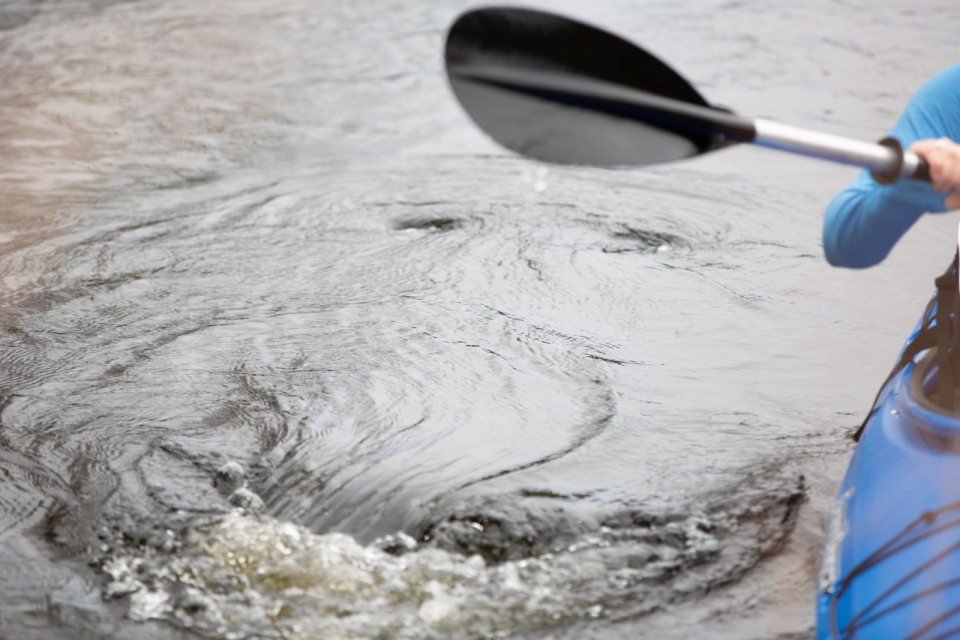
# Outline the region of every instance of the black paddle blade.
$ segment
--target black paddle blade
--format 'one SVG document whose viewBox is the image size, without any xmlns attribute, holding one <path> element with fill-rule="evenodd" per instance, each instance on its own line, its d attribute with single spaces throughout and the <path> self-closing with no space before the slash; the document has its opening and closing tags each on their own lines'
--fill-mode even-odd
<svg viewBox="0 0 960 640">
<path fill-rule="evenodd" d="M 445 58 L 450 83 L 460 103 L 480 127 L 506 148 L 538 160 L 566 164 L 605 165 L 648 164 L 683 159 L 718 147 L 717 131 L 695 118 L 677 116 L 674 110 L 717 113 L 681 76 L 655 57 L 623 39 L 589 25 L 544 12 L 515 8 L 486 8 L 465 13 L 454 24 L 447 38 Z"/>
</svg>

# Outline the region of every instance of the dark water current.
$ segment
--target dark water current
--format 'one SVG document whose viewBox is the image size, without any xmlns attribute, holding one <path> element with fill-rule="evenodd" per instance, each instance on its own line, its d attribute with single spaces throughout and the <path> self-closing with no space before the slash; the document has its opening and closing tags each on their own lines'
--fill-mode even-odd
<svg viewBox="0 0 960 640">
<path fill-rule="evenodd" d="M 445 86 L 440 55 L 445 28 L 469 2 L 276 0 L 5 1 L 0 7 L 0 632 L 3 638 L 573 638 L 803 638 L 811 634 L 817 557 L 829 505 L 851 450 L 849 439 L 949 255 L 956 218 L 924 219 L 881 268 L 858 273 L 830 269 L 820 256 L 820 211 L 855 171 L 747 147 L 645 172 L 546 168 L 499 151 L 466 120 Z M 919 83 L 956 58 L 960 6 L 951 1 L 698 1 L 533 2 L 614 28 L 670 60 L 711 99 L 746 113 L 868 139 L 880 138 Z"/>
</svg>

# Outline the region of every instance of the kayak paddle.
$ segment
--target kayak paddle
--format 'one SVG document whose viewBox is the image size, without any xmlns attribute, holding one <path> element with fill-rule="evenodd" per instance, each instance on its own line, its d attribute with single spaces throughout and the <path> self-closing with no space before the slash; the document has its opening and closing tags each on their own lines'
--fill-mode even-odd
<svg viewBox="0 0 960 640">
<path fill-rule="evenodd" d="M 869 169 L 877 182 L 892 183 L 904 177 L 930 181 L 928 165 L 920 156 L 903 150 L 899 142 L 889 137 L 875 144 L 807 130 L 767 120 L 746 118 L 709 104 L 686 80 L 657 58 L 625 40 L 600 29 L 553 14 L 529 9 L 497 7 L 471 11 L 458 18 L 448 34 L 445 54 L 446 70 L 455 95 L 469 115 L 501 145 L 523 155 L 552 163 L 607 166 L 640 165 L 679 160 L 743 142 Z"/>
</svg>

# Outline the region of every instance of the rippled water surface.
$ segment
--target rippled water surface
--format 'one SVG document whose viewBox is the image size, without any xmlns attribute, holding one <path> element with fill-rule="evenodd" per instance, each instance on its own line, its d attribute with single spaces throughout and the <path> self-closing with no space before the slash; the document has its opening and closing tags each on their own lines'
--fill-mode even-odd
<svg viewBox="0 0 960 640">
<path fill-rule="evenodd" d="M 829 505 L 852 447 L 849 439 L 948 257 L 956 219 L 924 219 L 881 268 L 859 273 L 829 269 L 820 249 L 821 211 L 855 171 L 748 147 L 642 172 L 546 167 L 504 153 L 473 128 L 444 83 L 441 54 L 445 29 L 468 2 L 176 0 L 25 2 L 0 4 L 0 634 L 10 638 L 489 638 L 794 638 L 812 634 L 815 567 Z M 713 101 L 753 114 L 867 139 L 881 138 L 919 83 L 954 60 L 960 11 L 953 2 L 773 2 L 533 2 L 615 29 L 669 60 Z"/>
</svg>

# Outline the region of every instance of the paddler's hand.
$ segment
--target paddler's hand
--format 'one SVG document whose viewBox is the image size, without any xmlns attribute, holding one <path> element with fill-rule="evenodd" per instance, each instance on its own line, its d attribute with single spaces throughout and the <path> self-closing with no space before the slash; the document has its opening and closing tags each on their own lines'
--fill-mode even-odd
<svg viewBox="0 0 960 640">
<path fill-rule="evenodd" d="M 948 211 L 960 208 L 960 145 L 947 138 L 920 140 L 910 146 L 909 150 L 924 158 L 929 165 L 932 186 L 937 192 L 948 195 L 944 202 Z"/>
</svg>

